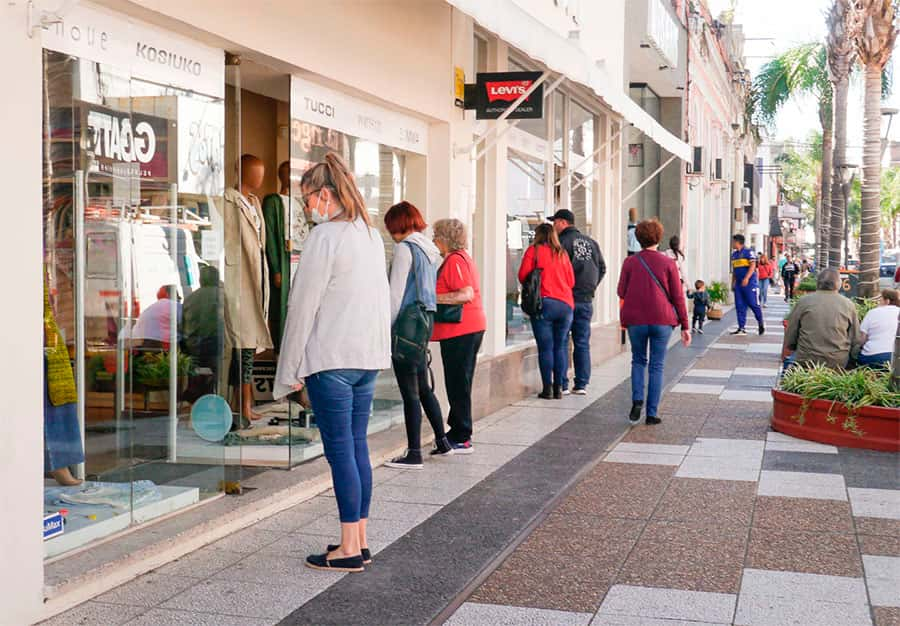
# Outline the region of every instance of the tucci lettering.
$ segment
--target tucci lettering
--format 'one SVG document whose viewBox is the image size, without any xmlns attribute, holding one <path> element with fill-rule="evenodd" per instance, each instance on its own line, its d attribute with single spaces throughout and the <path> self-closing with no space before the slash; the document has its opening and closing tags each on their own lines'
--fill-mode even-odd
<svg viewBox="0 0 900 626">
<path fill-rule="evenodd" d="M 181 70 L 198 77 L 202 71 L 202 67 L 200 62 L 194 60 L 161 48 L 154 47 L 145 43 L 137 42 L 136 47 L 136 56 L 140 59 L 144 60 L 150 63 L 156 63 L 170 67 L 175 70 Z"/>
<path fill-rule="evenodd" d="M 513 102 L 524 94 L 532 84 L 532 80 L 523 80 L 519 81 L 506 81 L 486 82 L 485 84 L 489 103 L 500 100 Z"/>
<path fill-rule="evenodd" d="M 306 108 L 308 110 L 330 118 L 334 117 L 335 113 L 333 105 L 308 97 L 304 97 Z"/>
</svg>

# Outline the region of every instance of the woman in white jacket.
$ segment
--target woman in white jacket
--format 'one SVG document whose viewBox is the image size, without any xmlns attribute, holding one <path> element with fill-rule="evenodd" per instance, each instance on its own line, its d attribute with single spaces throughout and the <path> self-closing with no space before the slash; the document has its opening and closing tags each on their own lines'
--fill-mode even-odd
<svg viewBox="0 0 900 626">
<path fill-rule="evenodd" d="M 372 474 L 366 437 L 377 372 L 390 366 L 390 303 L 383 244 L 379 232 L 371 226 L 365 204 L 344 161 L 337 155 L 329 152 L 324 161 L 307 170 L 301 180 L 302 200 L 316 225 L 304 246 L 304 260 L 300 265 L 291 290 L 274 391 L 278 399 L 306 385 L 331 470 L 341 523 L 341 545 L 328 546 L 327 553 L 308 556 L 307 565 L 315 569 L 359 572 L 370 559 L 366 531 L 372 488 Z"/>
<path fill-rule="evenodd" d="M 403 201 L 391 207 L 384 218 L 386 228 L 396 243 L 390 275 L 391 305 L 391 321 L 393 325 L 401 311 L 418 300 L 432 316 L 436 308 L 436 270 L 441 259 L 440 252 L 434 243 L 423 234 L 427 226 L 419 210 L 409 202 Z M 395 469 L 422 469 L 421 426 L 423 408 L 435 435 L 435 449 L 430 453 L 434 456 L 445 456 L 453 453 L 453 449 L 446 437 L 440 405 L 431 387 L 428 372 L 428 365 L 425 359 L 416 364 L 411 364 L 403 360 L 393 359 L 393 368 L 403 400 L 408 448 L 404 454 L 384 464 Z"/>
</svg>

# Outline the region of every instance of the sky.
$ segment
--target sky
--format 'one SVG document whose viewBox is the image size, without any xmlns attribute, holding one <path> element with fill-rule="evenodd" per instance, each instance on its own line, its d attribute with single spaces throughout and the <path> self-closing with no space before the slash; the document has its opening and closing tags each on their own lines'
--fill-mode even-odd
<svg viewBox="0 0 900 626">
<path fill-rule="evenodd" d="M 755 77 L 760 67 L 774 56 L 798 44 L 824 40 L 825 28 L 825 14 L 832 0 L 737 0 L 735 23 L 743 25 L 746 38 L 745 51 L 748 66 Z M 786 103 L 776 120 L 775 138 L 805 140 L 811 131 L 820 129 L 817 113 L 817 104 L 811 97 Z M 851 81 L 848 112 L 848 160 L 859 159 L 862 136 L 862 91 L 861 80 Z M 729 0 L 706 0 L 714 16 L 730 5 Z M 893 139 L 900 139 L 900 115 L 893 120 L 890 134 Z M 886 105 L 900 108 L 900 96 L 895 93 L 887 100 Z M 895 92 L 900 90 L 900 85 L 896 85 Z"/>
</svg>

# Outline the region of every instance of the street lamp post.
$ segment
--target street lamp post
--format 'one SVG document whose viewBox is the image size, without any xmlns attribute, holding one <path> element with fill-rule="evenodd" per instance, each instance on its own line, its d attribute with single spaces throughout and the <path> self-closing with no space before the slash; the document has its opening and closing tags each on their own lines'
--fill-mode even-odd
<svg viewBox="0 0 900 626">
<path fill-rule="evenodd" d="M 847 268 L 849 261 L 849 196 L 856 173 L 857 165 L 845 163 L 839 165 L 842 184 L 841 185 L 844 202 L 844 259 L 843 266 Z"/>
</svg>

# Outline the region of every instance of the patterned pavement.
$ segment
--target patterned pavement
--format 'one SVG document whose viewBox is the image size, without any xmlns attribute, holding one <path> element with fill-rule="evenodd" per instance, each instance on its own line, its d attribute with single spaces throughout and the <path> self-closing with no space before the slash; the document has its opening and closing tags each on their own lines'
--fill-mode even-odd
<svg viewBox="0 0 900 626">
<path fill-rule="evenodd" d="M 623 417 L 629 405 L 627 354 L 596 368 L 588 397 L 569 396 L 555 403 L 527 398 L 477 422 L 474 454 L 429 462 L 421 472 L 377 468 L 369 535 L 376 562 L 362 575 L 318 573 L 303 566 L 304 557 L 337 536 L 334 493 L 325 493 L 126 584 L 47 622 L 51 624 L 213 625 L 320 624 L 450 624 L 455 626 L 560 625 L 674 626 L 712 624 L 850 626 L 858 624 L 900 626 L 900 482 L 897 455 L 839 448 L 794 439 L 769 430 L 770 390 L 777 377 L 784 306 L 766 309 L 769 332 L 762 337 L 715 336 L 728 322 L 716 324 L 688 350 L 676 345 L 670 350 L 661 425 L 628 428 Z"/>
</svg>

